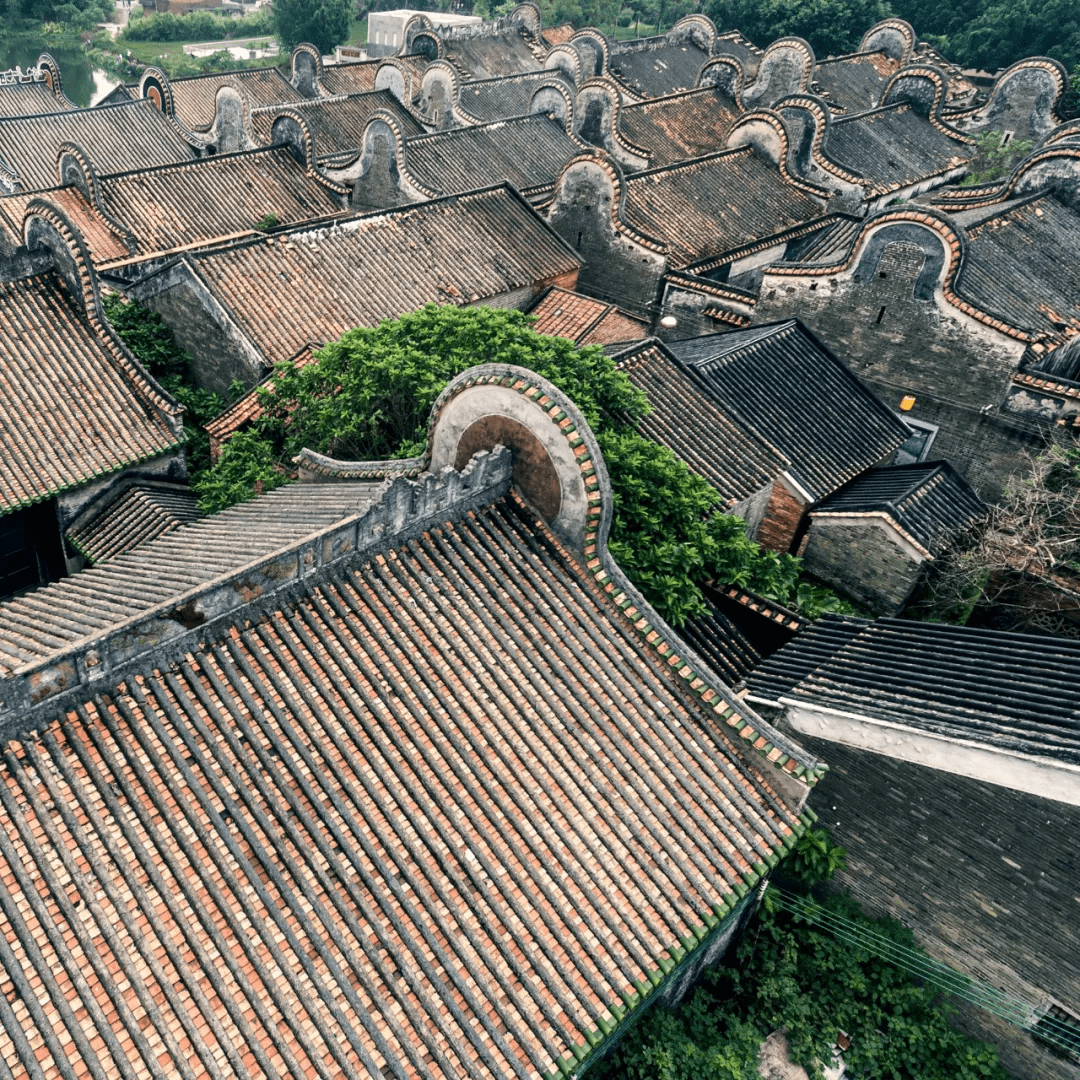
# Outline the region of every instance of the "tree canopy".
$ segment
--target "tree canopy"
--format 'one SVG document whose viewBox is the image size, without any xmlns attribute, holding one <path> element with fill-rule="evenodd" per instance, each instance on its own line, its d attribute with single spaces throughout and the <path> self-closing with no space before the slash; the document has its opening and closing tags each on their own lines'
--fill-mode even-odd
<svg viewBox="0 0 1080 1080">
<path fill-rule="evenodd" d="M 265 413 L 250 430 L 232 436 L 217 463 L 192 480 L 205 512 L 213 512 L 289 481 L 292 457 L 303 447 L 351 460 L 376 460 L 414 456 L 424 451 L 430 409 L 452 377 L 481 362 L 511 363 L 533 370 L 563 390 L 584 414 L 600 444 L 612 481 L 615 513 L 610 543 L 613 556 L 658 610 L 676 626 L 705 611 L 701 583 L 714 580 L 742 585 L 812 613 L 840 602 L 835 596 L 800 579 L 798 559 L 765 551 L 746 537 L 742 520 L 719 512 L 722 497 L 704 479 L 694 474 L 666 448 L 641 436 L 632 424 L 648 410 L 647 400 L 596 346 L 579 348 L 570 340 L 539 335 L 532 328 L 532 318 L 514 310 L 432 305 L 375 327 L 355 329 L 318 352 L 318 364 L 280 364 L 260 396 Z"/>
<path fill-rule="evenodd" d="M 330 53 L 347 38 L 352 7 L 351 0 L 274 0 L 272 8 L 274 26 L 281 49 L 290 50 L 300 43 L 307 42 L 315 45 L 323 53 Z"/>
</svg>

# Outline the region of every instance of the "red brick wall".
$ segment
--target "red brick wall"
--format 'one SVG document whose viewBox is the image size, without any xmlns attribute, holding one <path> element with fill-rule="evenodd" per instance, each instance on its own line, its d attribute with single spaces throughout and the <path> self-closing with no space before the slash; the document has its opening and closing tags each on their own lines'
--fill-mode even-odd
<svg viewBox="0 0 1080 1080">
<path fill-rule="evenodd" d="M 761 545 L 768 549 L 779 552 L 786 552 L 790 550 L 807 505 L 790 490 L 782 477 L 777 477 L 774 482 L 772 491 L 760 526 L 756 538 Z"/>
</svg>

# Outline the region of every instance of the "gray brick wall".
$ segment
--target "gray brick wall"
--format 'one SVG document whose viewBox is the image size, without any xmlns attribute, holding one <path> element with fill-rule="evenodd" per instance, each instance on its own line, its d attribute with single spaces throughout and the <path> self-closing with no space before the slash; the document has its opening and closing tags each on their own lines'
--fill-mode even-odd
<svg viewBox="0 0 1080 1080">
<path fill-rule="evenodd" d="M 889 914 L 913 929 L 919 943 L 938 959 L 1036 1006 L 1045 1003 L 1048 994 L 1076 1014 L 1080 1009 L 1080 808 L 802 735 L 800 742 L 832 767 L 808 800 L 837 841 L 848 849 L 848 867 L 836 878 L 873 914 Z M 999 1043 L 1017 1077 L 1079 1078 L 1080 1068 L 1043 1051 L 1023 1032 L 974 1013 L 965 1023 Z"/>
</svg>

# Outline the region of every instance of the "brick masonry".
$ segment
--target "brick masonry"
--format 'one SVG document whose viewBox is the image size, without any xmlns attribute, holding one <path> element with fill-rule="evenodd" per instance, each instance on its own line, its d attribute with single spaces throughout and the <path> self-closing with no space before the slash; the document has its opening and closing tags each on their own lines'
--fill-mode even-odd
<svg viewBox="0 0 1080 1080">
<path fill-rule="evenodd" d="M 793 544 L 807 505 L 792 492 L 782 476 L 774 480 L 772 489 L 756 538 L 761 545 L 770 550 L 781 552 L 788 552 Z"/>
<path fill-rule="evenodd" d="M 1074 841 L 1080 830 L 1080 808 L 802 735 L 801 744 L 830 764 L 830 771 L 809 800 L 834 839 L 848 849 L 848 867 L 836 878 L 872 913 L 891 915 L 914 930 L 918 942 L 940 960 L 1038 1007 L 1051 997 L 1080 1014 L 1080 854 Z M 1040 1049 L 1025 1033 L 973 1012 L 965 1024 L 997 1042 L 1016 1077 L 1079 1078 L 1080 1069 Z"/>
<path fill-rule="evenodd" d="M 905 542 L 891 525 L 880 517 L 829 517 L 812 517 L 802 555 L 806 568 L 816 576 L 876 614 L 896 614 L 901 610 L 918 581 L 924 560 L 909 543 Z"/>
<path fill-rule="evenodd" d="M 995 411 L 1004 398 L 1024 346 L 974 322 L 948 306 L 926 275 L 933 269 L 907 241 L 885 244 L 874 272 L 858 282 L 852 274 L 837 277 L 768 275 L 764 278 L 753 321 L 760 324 L 797 316 L 818 333 L 885 402 L 895 408 L 906 393 L 917 398 L 911 418 L 941 425 L 932 453 L 952 460 L 984 499 L 996 500 L 1033 441 L 1027 429 L 981 411 L 990 405 Z M 930 287 L 935 298 L 917 298 Z"/>
</svg>

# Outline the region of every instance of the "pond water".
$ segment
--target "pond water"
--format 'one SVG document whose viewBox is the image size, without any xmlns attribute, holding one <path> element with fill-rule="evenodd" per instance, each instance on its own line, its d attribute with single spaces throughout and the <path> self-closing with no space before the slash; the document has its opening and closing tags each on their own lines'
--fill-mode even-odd
<svg viewBox="0 0 1080 1080">
<path fill-rule="evenodd" d="M 35 65 L 38 57 L 43 52 L 49 52 L 56 60 L 62 73 L 64 94 L 75 104 L 85 106 L 96 103 L 118 84 L 119 80 L 104 71 L 92 67 L 85 51 L 78 45 L 58 45 L 55 40 L 38 33 L 10 33 L 0 26 L 0 70 L 7 70 L 19 66 L 24 70 Z"/>
</svg>

